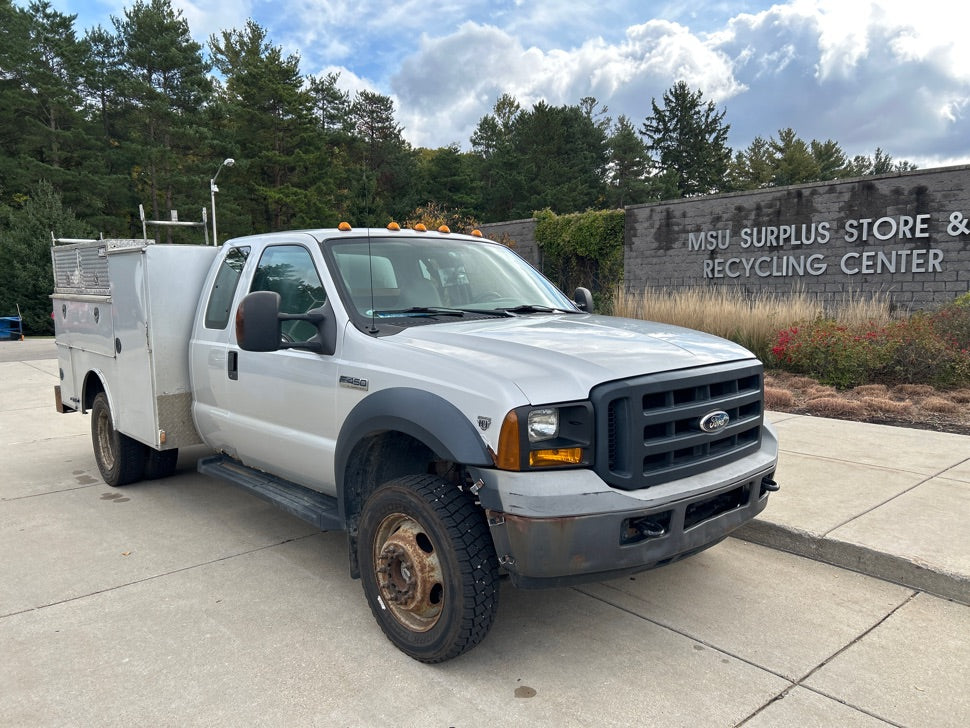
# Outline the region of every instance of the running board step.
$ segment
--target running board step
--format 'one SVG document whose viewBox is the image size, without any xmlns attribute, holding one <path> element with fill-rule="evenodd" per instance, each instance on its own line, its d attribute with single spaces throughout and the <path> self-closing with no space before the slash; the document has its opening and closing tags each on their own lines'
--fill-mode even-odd
<svg viewBox="0 0 970 728">
<path fill-rule="evenodd" d="M 248 467 L 237 461 L 221 454 L 200 459 L 197 466 L 198 472 L 227 481 L 297 517 L 302 519 L 325 531 L 341 531 L 346 529 L 339 515 L 337 499 L 319 492 Z"/>
</svg>

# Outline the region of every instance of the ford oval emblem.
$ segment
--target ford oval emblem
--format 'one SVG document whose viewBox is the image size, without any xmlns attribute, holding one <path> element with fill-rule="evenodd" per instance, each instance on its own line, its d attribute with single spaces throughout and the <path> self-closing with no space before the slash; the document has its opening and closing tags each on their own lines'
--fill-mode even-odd
<svg viewBox="0 0 970 728">
<path fill-rule="evenodd" d="M 700 419 L 699 424 L 701 430 L 707 433 L 715 433 L 725 428 L 730 423 L 730 417 L 726 411 L 713 411 L 705 415 Z"/>
</svg>

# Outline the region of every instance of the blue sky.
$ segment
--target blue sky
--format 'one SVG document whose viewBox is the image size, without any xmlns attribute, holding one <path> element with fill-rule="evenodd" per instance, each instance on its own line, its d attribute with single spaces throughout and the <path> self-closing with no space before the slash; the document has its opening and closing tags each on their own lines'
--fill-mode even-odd
<svg viewBox="0 0 970 728">
<path fill-rule="evenodd" d="M 271 43 L 300 56 L 304 75 L 340 71 L 341 86 L 352 93 L 363 88 L 391 96 L 406 138 L 416 146 L 437 147 L 456 142 L 466 149 L 475 126 L 503 91 L 513 94 L 525 109 L 541 99 L 553 105 L 574 104 L 587 95 L 595 97 L 613 119 L 624 114 L 638 127 L 650 112 L 650 102 L 680 79 L 726 110 L 731 146 L 744 149 L 755 136 L 776 137 L 779 129 L 792 127 L 802 139 L 837 140 L 849 155 L 873 153 L 876 148 L 924 167 L 970 163 L 970 28 L 953 13 L 953 0 L 790 0 L 786 2 L 698 0 L 660 1 L 478 0 L 173 0 L 200 43 L 221 30 L 241 28 L 250 17 L 267 29 Z M 77 15 L 78 33 L 123 15 L 126 0 L 51 0 L 58 11 Z"/>
</svg>

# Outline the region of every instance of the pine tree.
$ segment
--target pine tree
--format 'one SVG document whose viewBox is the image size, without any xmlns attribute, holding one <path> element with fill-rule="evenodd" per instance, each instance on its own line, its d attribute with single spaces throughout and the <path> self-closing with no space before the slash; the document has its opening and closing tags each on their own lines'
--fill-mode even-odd
<svg viewBox="0 0 970 728">
<path fill-rule="evenodd" d="M 25 333 L 29 335 L 53 335 L 50 294 L 53 284 L 50 249 L 52 232 L 56 237 L 88 237 L 92 231 L 76 218 L 73 211 L 62 205 L 61 197 L 49 182 L 42 181 L 33 185 L 21 209 L 7 211 L 4 219 L 0 219 L 0 229 L 4 230 L 3 243 L 0 247 L 0 315 L 11 315 L 19 308 L 22 314 Z"/>
<path fill-rule="evenodd" d="M 523 172 L 518 165 L 513 146 L 513 132 L 518 119 L 522 113 L 520 105 L 514 97 L 504 93 L 497 99 L 492 112 L 481 118 L 471 138 L 472 149 L 477 159 L 478 176 L 481 181 L 481 208 L 484 221 L 510 219 L 516 201 L 520 196 L 525 183 Z"/>
<path fill-rule="evenodd" d="M 358 91 L 351 106 L 350 113 L 354 128 L 355 150 L 353 157 L 356 168 L 353 173 L 357 178 L 351 207 L 355 219 L 371 224 L 385 224 L 392 219 L 401 219 L 417 206 L 417 190 L 413 183 L 417 173 L 417 163 L 410 146 L 403 138 L 403 128 L 395 121 L 393 100 L 388 96 L 368 91 Z"/>
<path fill-rule="evenodd" d="M 778 140 L 773 139 L 768 143 L 774 160 L 774 169 L 773 182 L 775 186 L 782 186 L 815 181 L 820 178 L 820 169 L 807 144 L 799 138 L 792 128 L 779 130 Z"/>
<path fill-rule="evenodd" d="M 650 159 L 645 146 L 628 117 L 621 115 L 617 120 L 616 125 L 608 141 L 608 149 L 609 157 L 607 179 L 608 188 L 607 200 L 609 207 L 619 207 L 646 202 L 651 198 L 651 189 L 647 180 L 650 167 Z"/>
<path fill-rule="evenodd" d="M 78 175 L 79 158 L 90 145 L 79 92 L 86 47 L 75 35 L 74 24 L 76 16 L 55 12 L 47 0 L 31 2 L 25 12 L 4 1 L 0 7 L 0 138 L 0 194 L 6 194 L 8 200 L 25 193 L 28 186 L 43 178 L 49 180 L 73 200 L 83 196 L 84 186 Z"/>
<path fill-rule="evenodd" d="M 717 111 L 713 102 L 703 103 L 702 91 L 691 91 L 686 82 L 679 81 L 663 94 L 663 106 L 658 106 L 655 99 L 651 100 L 652 113 L 643 123 L 639 133 L 646 138 L 647 148 L 651 154 L 654 173 L 664 179 L 664 184 L 672 185 L 678 197 L 715 193 L 725 188 L 725 179 L 732 156 L 726 142 L 730 126 L 724 123 L 725 110 Z"/>
<path fill-rule="evenodd" d="M 215 66 L 226 79 L 220 93 L 225 115 L 224 123 L 233 156 L 238 160 L 231 192 L 220 197 L 228 211 L 240 211 L 234 218 L 227 218 L 227 231 L 278 230 L 319 217 L 319 210 L 313 210 L 310 192 L 314 181 L 312 166 L 322 145 L 322 139 L 314 125 L 312 95 L 305 87 L 299 68 L 300 58 L 297 54 L 284 55 L 281 48 L 270 43 L 265 29 L 250 19 L 242 30 L 222 31 L 221 38 L 212 37 L 209 42 Z"/>
<path fill-rule="evenodd" d="M 121 45 L 120 66 L 125 75 L 119 89 L 126 103 L 124 109 L 131 155 L 129 161 L 135 181 L 136 192 L 145 200 L 147 213 L 155 219 L 167 218 L 167 212 L 180 206 L 187 211 L 204 208 L 208 196 L 198 158 L 208 142 L 202 120 L 201 108 L 210 100 L 212 85 L 208 76 L 209 66 L 202 56 L 202 47 L 191 38 L 188 25 L 181 12 L 173 9 L 170 0 L 137 0 L 120 18 L 112 18 Z M 170 242 L 174 237 L 170 228 L 166 237 Z M 190 212 L 186 217 L 198 218 Z"/>
<path fill-rule="evenodd" d="M 849 161 L 841 147 L 837 142 L 830 139 L 823 142 L 812 140 L 809 144 L 810 152 L 818 167 L 818 180 L 833 180 L 848 176 Z"/>
<path fill-rule="evenodd" d="M 776 162 L 769 143 L 764 137 L 757 136 L 746 149 L 736 153 L 729 169 L 729 190 L 754 190 L 773 186 Z"/>
</svg>

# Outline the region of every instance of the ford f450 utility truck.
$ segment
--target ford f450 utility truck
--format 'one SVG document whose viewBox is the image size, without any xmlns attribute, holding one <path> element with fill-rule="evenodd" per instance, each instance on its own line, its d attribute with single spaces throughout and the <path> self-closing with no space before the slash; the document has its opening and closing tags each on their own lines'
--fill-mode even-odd
<svg viewBox="0 0 970 728">
<path fill-rule="evenodd" d="M 274 233 L 230 240 L 218 248 L 108 239 L 53 246 L 54 310 L 60 377 L 55 393 L 58 410 L 90 412 L 94 456 L 105 482 L 114 487 L 173 474 L 179 447 L 204 443 L 200 472 L 226 479 L 323 529 L 347 532 L 352 576 L 361 578 L 369 606 L 391 643 L 419 661 L 440 663 L 480 643 L 495 618 L 501 577 L 522 588 L 560 586 L 617 577 L 668 563 L 711 546 L 761 511 L 776 486 L 777 437 L 764 419 L 762 365 L 750 352 L 724 339 L 669 325 L 594 315 L 588 290 L 578 289 L 572 301 L 509 248 L 474 235 L 392 227 L 388 229 L 332 229 Z"/>
</svg>

